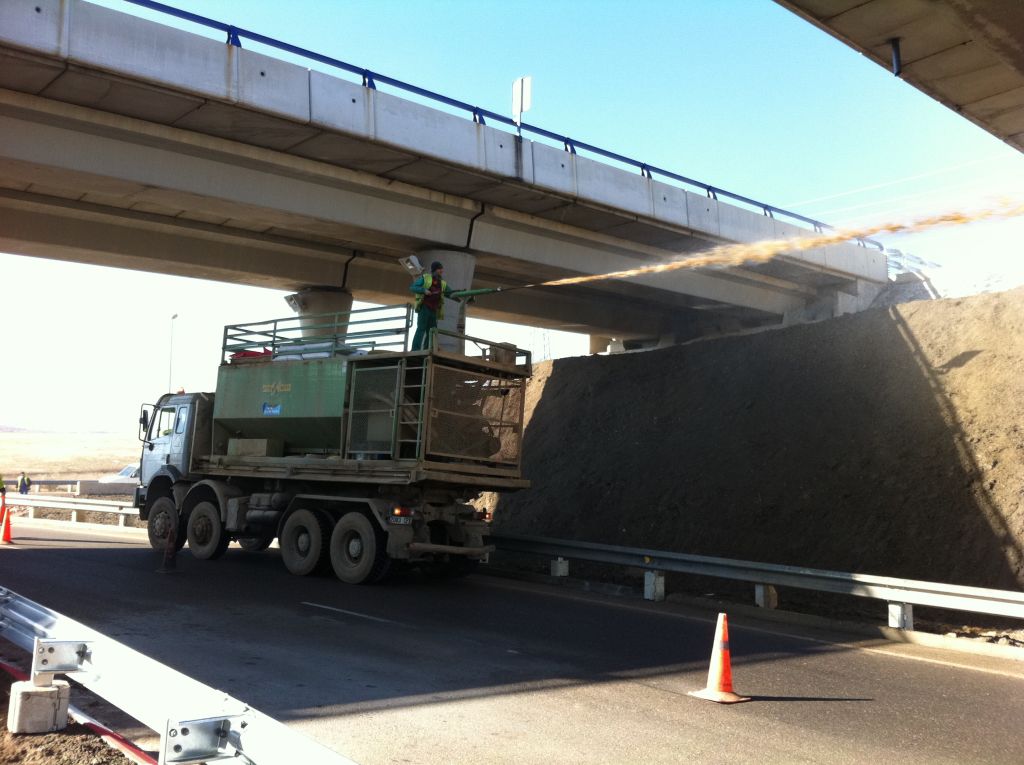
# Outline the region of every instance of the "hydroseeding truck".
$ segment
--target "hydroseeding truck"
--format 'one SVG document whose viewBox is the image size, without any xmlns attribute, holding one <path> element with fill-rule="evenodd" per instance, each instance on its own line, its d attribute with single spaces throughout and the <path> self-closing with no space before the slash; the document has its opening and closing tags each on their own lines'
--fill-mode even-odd
<svg viewBox="0 0 1024 765">
<path fill-rule="evenodd" d="M 435 329 L 428 350 L 407 351 L 412 315 L 410 306 L 395 306 L 226 326 L 215 393 L 169 393 L 141 408 L 141 483 L 134 498 L 154 548 L 172 555 L 187 542 L 192 555 L 201 559 L 219 559 L 233 539 L 248 551 L 262 551 L 277 538 L 285 567 L 295 575 L 331 570 L 345 583 L 360 584 L 382 580 L 396 562 L 423 564 L 457 574 L 469 573 L 492 549 L 484 543 L 485 514 L 466 503 L 482 491 L 510 491 L 528 487 L 520 468 L 525 384 L 532 371 L 529 351 Z"/>
</svg>

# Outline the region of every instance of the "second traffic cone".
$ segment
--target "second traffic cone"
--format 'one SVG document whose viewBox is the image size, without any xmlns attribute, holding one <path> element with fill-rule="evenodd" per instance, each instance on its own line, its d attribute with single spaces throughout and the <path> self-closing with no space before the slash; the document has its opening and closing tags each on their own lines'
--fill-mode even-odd
<svg viewBox="0 0 1024 765">
<path fill-rule="evenodd" d="M 717 622 L 707 684 L 705 689 L 687 693 L 691 696 L 725 704 L 749 701 L 751 697 L 743 697 L 733 692 L 727 618 L 726 613 L 719 613 Z"/>
<path fill-rule="evenodd" d="M 10 518 L 10 508 L 6 506 L 5 494 L 0 496 L 0 513 L 2 513 L 3 521 L 2 539 L 0 541 L 4 544 L 11 544 L 12 542 Z"/>
</svg>

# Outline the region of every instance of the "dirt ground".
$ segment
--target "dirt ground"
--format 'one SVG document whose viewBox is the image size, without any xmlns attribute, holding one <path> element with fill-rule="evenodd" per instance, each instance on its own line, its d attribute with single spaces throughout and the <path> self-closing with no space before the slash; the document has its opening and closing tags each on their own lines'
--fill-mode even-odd
<svg viewBox="0 0 1024 765">
<path fill-rule="evenodd" d="M 538 365 L 528 391 L 528 424 L 524 438 L 524 471 L 533 488 L 486 501 L 495 511 L 495 532 L 551 536 L 793 565 L 1019 590 L 1024 578 L 1024 289 L 960 299 L 905 303 L 823 322 L 630 354 L 563 359 Z"/>
<path fill-rule="evenodd" d="M 9 676 L 0 672 L 0 682 L 3 686 L 3 692 L 0 696 L 0 765 L 131 765 L 131 760 L 109 747 L 89 729 L 72 721 L 64 731 L 46 734 L 24 735 L 13 735 L 8 732 L 6 723 L 10 696 Z"/>
</svg>

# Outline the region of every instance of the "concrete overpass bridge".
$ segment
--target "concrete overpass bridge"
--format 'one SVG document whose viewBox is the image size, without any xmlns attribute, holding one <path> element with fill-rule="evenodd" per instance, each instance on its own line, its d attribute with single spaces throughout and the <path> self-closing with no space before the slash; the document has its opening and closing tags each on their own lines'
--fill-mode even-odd
<svg viewBox="0 0 1024 765">
<path fill-rule="evenodd" d="M 526 139 L 494 122 L 508 119 L 446 99 L 442 109 L 378 90 L 374 85 L 392 81 L 365 71 L 359 83 L 344 79 L 346 64 L 314 55 L 314 60 L 336 66 L 338 77 L 230 44 L 253 34 L 227 27 L 228 44 L 77 0 L 4 0 L 0 13 L 0 251 L 308 292 L 328 308 L 336 304 L 330 289 L 346 288 L 359 300 L 388 303 L 407 299 L 408 277 L 396 260 L 411 253 L 445 260 L 449 281 L 458 286 L 512 285 L 573 275 L 605 273 L 683 257 L 716 244 L 802 236 L 820 223 L 736 195 L 590 147 L 525 125 Z M 689 337 L 717 331 L 848 312 L 864 308 L 887 278 L 884 252 L 856 243 L 786 255 L 761 266 L 696 271 L 494 296 L 474 306 L 473 316 L 611 337 Z M 613 163 L 580 155 L 584 148 Z"/>
</svg>

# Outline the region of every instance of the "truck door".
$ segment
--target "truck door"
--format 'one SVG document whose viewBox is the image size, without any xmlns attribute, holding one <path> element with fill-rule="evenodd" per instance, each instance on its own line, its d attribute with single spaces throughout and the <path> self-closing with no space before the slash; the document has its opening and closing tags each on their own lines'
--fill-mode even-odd
<svg viewBox="0 0 1024 765">
<path fill-rule="evenodd" d="M 163 467 L 169 465 L 176 467 L 179 471 L 184 472 L 185 442 L 189 408 L 187 404 L 165 404 L 155 411 L 150 424 L 147 449 L 143 450 L 141 480 L 144 485 L 148 485 L 153 476 Z"/>
</svg>

